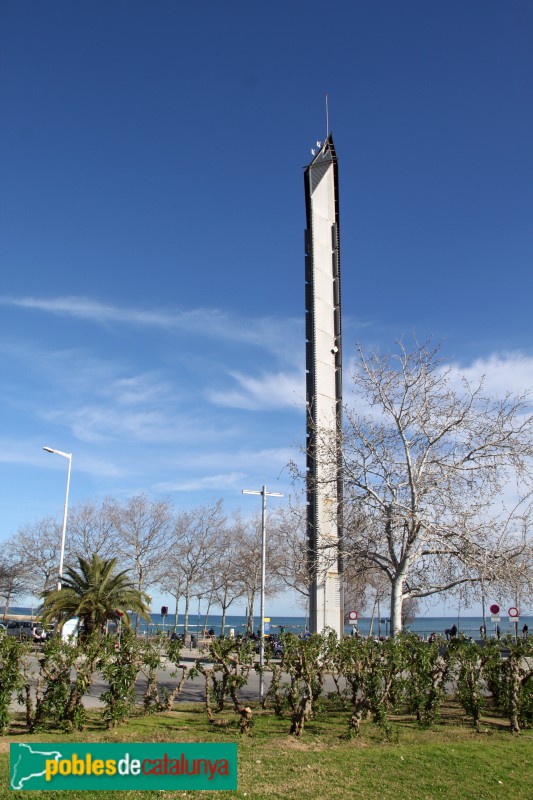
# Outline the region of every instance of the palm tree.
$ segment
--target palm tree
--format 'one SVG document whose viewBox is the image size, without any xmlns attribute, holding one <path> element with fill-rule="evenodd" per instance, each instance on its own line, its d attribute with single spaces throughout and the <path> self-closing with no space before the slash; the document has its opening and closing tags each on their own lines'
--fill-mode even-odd
<svg viewBox="0 0 533 800">
<path fill-rule="evenodd" d="M 43 593 L 44 602 L 41 617 L 44 622 L 58 620 L 58 628 L 62 627 L 66 621 L 74 617 L 79 617 L 85 635 L 102 630 L 108 620 L 122 621 L 130 625 L 129 612 L 134 612 L 149 622 L 149 595 L 136 589 L 126 570 L 115 572 L 117 558 L 104 560 L 97 554 L 93 554 L 90 560 L 78 555 L 79 571 L 67 566 L 61 589 Z"/>
</svg>

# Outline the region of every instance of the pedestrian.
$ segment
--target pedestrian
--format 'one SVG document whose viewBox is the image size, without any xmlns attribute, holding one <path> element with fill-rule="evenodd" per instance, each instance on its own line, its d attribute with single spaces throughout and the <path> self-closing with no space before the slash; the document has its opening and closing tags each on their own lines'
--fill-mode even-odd
<svg viewBox="0 0 533 800">
<path fill-rule="evenodd" d="M 525 639 L 529 638 L 528 637 L 528 625 L 526 624 L 525 623 L 522 629 L 523 637 Z"/>
<path fill-rule="evenodd" d="M 445 635 L 447 640 L 455 638 L 457 634 L 457 627 L 455 624 L 449 629 L 445 629 Z"/>
</svg>

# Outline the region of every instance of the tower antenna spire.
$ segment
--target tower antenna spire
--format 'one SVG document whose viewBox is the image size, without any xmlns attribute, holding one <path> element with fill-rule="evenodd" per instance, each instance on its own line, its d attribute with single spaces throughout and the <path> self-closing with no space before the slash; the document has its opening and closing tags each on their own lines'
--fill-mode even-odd
<svg viewBox="0 0 533 800">
<path fill-rule="evenodd" d="M 326 90 L 325 95 L 325 102 L 326 122 L 326 140 L 328 136 L 329 134 L 329 120 L 328 99 L 328 94 Z"/>
</svg>

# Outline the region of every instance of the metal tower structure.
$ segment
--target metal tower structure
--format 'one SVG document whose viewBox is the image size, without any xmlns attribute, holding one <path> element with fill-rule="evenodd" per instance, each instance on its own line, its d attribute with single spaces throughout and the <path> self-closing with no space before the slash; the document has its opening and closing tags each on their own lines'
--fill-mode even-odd
<svg viewBox="0 0 533 800">
<path fill-rule="evenodd" d="M 307 535 L 310 583 L 309 615 L 311 632 L 319 632 L 328 627 L 341 635 L 344 628 L 344 618 L 340 545 L 342 534 L 342 482 L 340 448 L 340 435 L 342 427 L 342 378 L 338 163 L 332 137 L 330 133 L 304 172 L 307 226 L 305 236 L 306 332 L 307 468 Z"/>
</svg>

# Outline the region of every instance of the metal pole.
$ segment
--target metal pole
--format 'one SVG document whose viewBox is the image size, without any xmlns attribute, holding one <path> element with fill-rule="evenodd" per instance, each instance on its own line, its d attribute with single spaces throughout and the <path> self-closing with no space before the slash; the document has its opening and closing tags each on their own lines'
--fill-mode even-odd
<svg viewBox="0 0 533 800">
<path fill-rule="evenodd" d="M 196 635 L 197 644 L 198 646 L 199 637 L 200 613 L 200 607 L 202 595 L 198 595 L 198 599 L 197 620 L 197 637 Z"/>
<path fill-rule="evenodd" d="M 266 556 L 266 486 L 262 486 L 262 516 L 261 539 L 261 576 L 260 599 L 260 640 L 259 661 L 260 665 L 259 686 L 259 693 L 260 701 L 263 702 L 264 692 L 264 676 L 263 672 L 264 658 L 264 625 L 265 603 Z"/>
<path fill-rule="evenodd" d="M 518 611 L 518 614 L 520 614 L 519 608 L 518 591 L 518 585 L 516 585 L 515 590 L 515 606 Z M 514 623 L 515 627 L 515 643 L 519 642 L 518 641 L 518 619 L 516 619 Z"/>
<path fill-rule="evenodd" d="M 60 551 L 60 560 L 59 565 L 57 590 L 60 591 L 62 587 L 63 568 L 65 544 L 67 520 L 70 478 L 72 461 L 72 453 L 66 453 L 50 447 L 46 446 L 42 449 L 50 453 L 60 455 L 68 460 L 68 466 L 64 510 L 62 528 L 62 533 Z"/>
<path fill-rule="evenodd" d="M 487 638 L 487 626 L 486 619 L 485 596 L 485 592 L 484 581 L 482 577 L 481 584 L 481 596 L 482 608 L 483 626 L 482 624 L 483 632 L 482 637 L 485 641 Z"/>
<path fill-rule="evenodd" d="M 259 675 L 259 697 L 261 703 L 264 697 L 264 676 L 263 672 L 264 658 L 264 625 L 265 603 L 266 563 L 266 496 L 283 497 L 282 493 L 268 492 L 264 484 L 260 491 L 248 490 L 242 490 L 242 494 L 252 494 L 261 495 L 262 499 L 261 540 L 261 574 L 260 597 L 260 634 L 259 657 L 260 672 Z"/>
<path fill-rule="evenodd" d="M 66 532 L 68 508 L 69 490 L 72 459 L 72 455 L 68 454 L 68 465 L 65 500 L 62 528 L 62 532 L 60 554 L 60 558 L 57 589 L 60 591 L 62 587 L 63 568 L 65 545 Z"/>
</svg>

